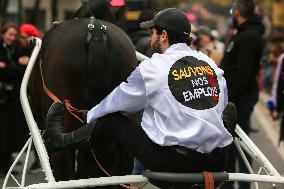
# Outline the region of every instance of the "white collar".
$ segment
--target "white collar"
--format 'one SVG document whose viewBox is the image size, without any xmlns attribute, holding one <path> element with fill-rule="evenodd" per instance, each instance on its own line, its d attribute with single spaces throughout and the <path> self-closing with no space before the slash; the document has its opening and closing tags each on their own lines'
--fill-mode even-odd
<svg viewBox="0 0 284 189">
<path fill-rule="evenodd" d="M 171 54 L 175 52 L 175 51 L 188 50 L 193 50 L 185 43 L 178 43 L 176 44 L 171 45 L 168 49 L 167 47 L 166 51 L 162 54 Z"/>
</svg>

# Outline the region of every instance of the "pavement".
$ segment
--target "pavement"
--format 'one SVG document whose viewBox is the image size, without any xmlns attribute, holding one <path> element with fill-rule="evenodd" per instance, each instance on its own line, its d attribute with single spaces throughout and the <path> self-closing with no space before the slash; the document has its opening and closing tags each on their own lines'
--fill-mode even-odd
<svg viewBox="0 0 284 189">
<path fill-rule="evenodd" d="M 265 156 L 278 172 L 280 175 L 284 175 L 284 155 L 283 144 L 279 145 L 278 138 L 279 140 L 279 121 L 273 121 L 267 108 L 266 109 L 266 104 L 267 100 L 271 98 L 270 96 L 265 93 L 260 93 L 260 99 L 256 106 L 255 106 L 253 114 L 251 118 L 251 127 L 258 132 L 252 132 L 249 136 L 254 143 Z M 280 189 L 284 189 L 284 185 L 277 185 L 277 187 L 273 187 L 270 183 L 259 183 L 259 189 L 270 189 L 274 188 Z M 259 166 L 257 162 L 253 160 L 253 170 L 257 172 L 259 170 Z M 252 189 L 255 189 L 254 185 L 255 184 L 251 183 Z"/>
<path fill-rule="evenodd" d="M 259 124 L 259 125 L 264 131 L 264 132 L 269 140 L 270 140 L 273 146 L 276 150 L 282 159 L 283 163 L 284 161 L 284 147 L 283 142 L 279 143 L 279 136 L 280 122 L 279 120 L 275 121 L 274 121 L 270 115 L 269 111 L 266 107 L 266 104 L 267 100 L 271 99 L 271 96 L 268 94 L 264 92 L 261 92 L 259 101 L 255 107 L 254 110 L 253 115 Z"/>
</svg>

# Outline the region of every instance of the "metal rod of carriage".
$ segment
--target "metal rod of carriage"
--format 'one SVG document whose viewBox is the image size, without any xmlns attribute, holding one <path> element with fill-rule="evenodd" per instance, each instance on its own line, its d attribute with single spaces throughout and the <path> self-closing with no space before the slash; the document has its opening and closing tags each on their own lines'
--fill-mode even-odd
<svg viewBox="0 0 284 189">
<path fill-rule="evenodd" d="M 16 158 L 8 171 L 8 172 L 4 180 L 2 187 L 2 189 L 6 189 L 7 183 L 10 176 L 11 175 L 12 171 L 16 165 L 22 155 L 28 147 L 31 142 L 32 142 L 32 138 L 29 138 L 28 140 L 22 149 L 19 153 L 17 157 Z"/>
<path fill-rule="evenodd" d="M 24 187 L 25 186 L 26 174 L 27 167 L 29 159 L 31 149 L 32 143 L 32 139 L 31 142 L 29 144 L 26 154 L 25 161 L 23 169 L 21 183 L 21 187 Z"/>
<path fill-rule="evenodd" d="M 270 170 L 267 170 L 267 165 L 266 167 L 263 163 L 258 157 L 257 153 L 256 153 L 250 149 L 247 145 L 241 138 L 237 137 L 234 140 L 235 143 L 237 148 L 240 153 L 241 156 L 244 161 L 248 161 L 246 156 L 243 152 L 243 150 L 248 153 L 249 156 L 253 158 L 260 167 L 258 171 L 258 174 L 261 174 L 262 169 L 266 175 L 269 175 Z M 254 182 L 255 186 L 256 189 L 258 189 L 257 184 L 258 183 Z M 252 168 L 253 167 L 249 164 L 245 166 Z M 277 185 L 273 184 L 271 185 L 274 187 Z M 251 171 L 250 173 L 252 173 Z"/>
<path fill-rule="evenodd" d="M 149 59 L 150 58 L 137 51 L 136 52 L 136 56 L 138 61 L 141 61 Z"/>
<path fill-rule="evenodd" d="M 254 152 L 253 157 L 256 159 L 263 165 L 264 165 L 264 168 L 268 171 L 269 175 L 274 176 L 280 176 L 280 174 L 278 172 L 270 162 L 259 149 L 246 134 L 241 128 L 239 125 L 237 125 L 235 131 L 237 134 L 242 140 L 242 142 L 248 146 L 252 150 L 253 154 Z"/>
<path fill-rule="evenodd" d="M 105 177 L 86 179 L 75 180 L 63 181 L 59 181 L 55 183 L 43 183 L 30 185 L 25 187 L 27 189 L 57 189 L 78 188 L 100 186 L 114 185 L 118 185 L 123 183 L 126 184 L 131 184 L 147 182 L 147 179 L 141 175 L 127 175 L 125 176 L 119 176 Z M 229 180 L 231 181 L 254 182 L 271 183 L 280 184 L 284 184 L 284 177 L 278 176 L 260 175 L 256 174 L 234 173 L 228 173 L 222 172 L 224 173 L 213 173 L 214 178 L 215 182 L 220 182 Z M 159 180 L 170 181 L 176 181 L 176 179 L 181 182 L 196 183 L 204 183 L 204 176 L 200 173 L 173 173 L 173 176 L 171 180 L 169 180 L 168 173 L 164 173 L 166 177 Z M 223 176 L 219 177 L 215 175 L 225 174 Z"/>
<path fill-rule="evenodd" d="M 123 184 L 138 184 L 148 182 L 147 178 L 146 178 L 141 175 L 125 175 L 127 176 L 122 176 L 102 177 L 98 178 L 82 179 L 78 180 L 60 181 L 53 183 L 43 183 L 30 185 L 25 187 L 25 189 L 61 189 L 80 188 L 84 188 L 102 186 L 116 185 Z"/>
<path fill-rule="evenodd" d="M 250 174 L 253 174 L 254 172 L 251 165 L 250 164 L 249 160 L 248 159 L 244 153 L 244 152 L 241 147 L 239 142 L 240 142 L 238 138 L 235 138 L 234 141 L 235 145 L 241 156 L 241 157 L 243 160 L 246 166 L 249 171 Z M 255 185 L 255 189 L 259 189 L 258 183 L 256 182 L 252 183 Z"/>
<path fill-rule="evenodd" d="M 21 84 L 20 95 L 20 99 L 24 114 L 28 125 L 30 130 L 30 133 L 34 142 L 35 147 L 41 163 L 43 169 L 46 177 L 45 179 L 49 182 L 55 182 L 55 179 L 53 175 L 49 161 L 48 155 L 42 139 L 41 134 L 34 119 L 29 103 L 27 95 L 27 86 L 31 72 L 35 63 L 40 50 L 42 41 L 38 38 L 31 38 L 32 42 L 35 42 L 35 46 L 31 56 L 27 67 Z"/>
</svg>

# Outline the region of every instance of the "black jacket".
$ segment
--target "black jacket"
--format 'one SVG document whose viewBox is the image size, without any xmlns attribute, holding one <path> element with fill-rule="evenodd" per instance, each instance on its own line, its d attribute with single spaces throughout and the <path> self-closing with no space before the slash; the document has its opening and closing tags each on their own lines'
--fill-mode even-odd
<svg viewBox="0 0 284 189">
<path fill-rule="evenodd" d="M 258 19 L 255 18 L 248 20 L 237 28 L 238 32 L 233 38 L 227 48 L 225 52 L 223 60 L 221 62 L 221 67 L 224 71 L 224 76 L 227 82 L 228 90 L 229 101 L 237 102 L 240 97 L 247 94 L 257 93 L 258 91 L 257 75 L 259 70 L 262 53 L 265 43 L 262 36 L 265 30 L 263 25 Z"/>
<path fill-rule="evenodd" d="M 5 45 L 2 39 L 0 39 L 0 61 L 5 63 L 5 67 L 4 69 L 0 69 L 0 82 L 11 83 L 15 82 L 15 80 L 21 80 L 22 77 L 24 73 L 26 66 L 18 64 L 17 62 L 19 57 L 22 56 L 22 53 L 20 53 L 20 50 L 18 46 L 9 46 Z"/>
<path fill-rule="evenodd" d="M 12 152 L 19 151 L 25 143 L 28 137 L 28 129 L 21 106 L 20 101 L 20 85 L 23 74 L 26 66 L 17 64 L 18 58 L 24 55 L 28 55 L 26 51 L 19 49 L 17 45 L 13 46 L 8 46 L 4 44 L 2 39 L 0 39 L 0 61 L 5 63 L 5 68 L 0 69 L 0 125 L 0 145 L 1 143 L 0 153 L 7 153 Z"/>
</svg>

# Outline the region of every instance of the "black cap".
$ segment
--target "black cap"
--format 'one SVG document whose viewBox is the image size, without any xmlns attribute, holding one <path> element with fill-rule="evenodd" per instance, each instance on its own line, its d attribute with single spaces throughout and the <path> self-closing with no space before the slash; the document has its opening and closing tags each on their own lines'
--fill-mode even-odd
<svg viewBox="0 0 284 189">
<path fill-rule="evenodd" d="M 143 28 L 150 28 L 156 26 L 158 26 L 166 30 L 171 31 L 177 34 L 184 34 L 189 35 L 191 30 L 191 27 L 188 19 L 184 12 L 181 9 L 177 8 L 169 8 L 159 12 L 152 20 L 140 23 L 140 27 Z"/>
</svg>

